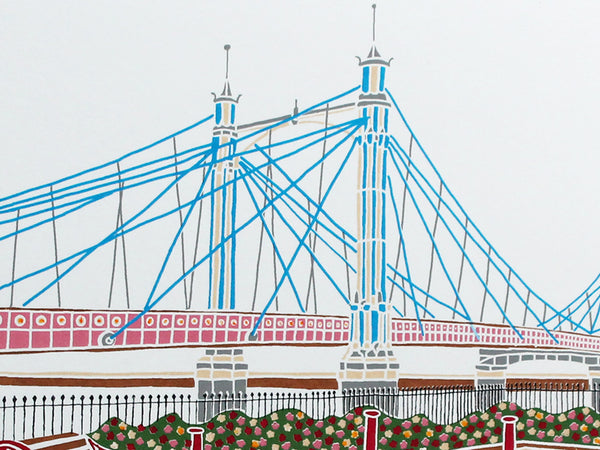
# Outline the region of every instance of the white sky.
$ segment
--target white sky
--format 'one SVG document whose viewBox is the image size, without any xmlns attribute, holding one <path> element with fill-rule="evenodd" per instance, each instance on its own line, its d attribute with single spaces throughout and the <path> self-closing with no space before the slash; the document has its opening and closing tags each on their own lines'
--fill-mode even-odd
<svg viewBox="0 0 600 450">
<path fill-rule="evenodd" d="M 2 1 L 0 12 L 0 195 L 57 178 L 114 158 L 186 126 L 213 112 L 211 91 L 221 90 L 224 64 L 223 43 L 231 43 L 231 80 L 234 91 L 242 94 L 238 121 L 247 122 L 291 112 L 295 97 L 304 107 L 356 85 L 361 81 L 354 55 L 366 56 L 370 43 L 371 1 L 307 1 L 297 2 L 191 1 L 154 2 Z M 598 49 L 600 44 L 600 3 L 593 1 L 414 1 L 379 1 L 377 46 L 384 56 L 394 58 L 387 81 L 413 129 L 460 200 L 489 239 L 529 284 L 557 306 L 577 294 L 600 270 L 597 251 L 600 247 L 600 229 L 597 112 L 600 102 Z"/>
</svg>

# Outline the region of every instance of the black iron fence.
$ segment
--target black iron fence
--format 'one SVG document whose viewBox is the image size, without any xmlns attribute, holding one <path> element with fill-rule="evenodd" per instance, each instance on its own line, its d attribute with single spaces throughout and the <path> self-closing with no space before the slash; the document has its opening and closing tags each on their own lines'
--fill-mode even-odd
<svg viewBox="0 0 600 450">
<path fill-rule="evenodd" d="M 201 423 L 207 421 L 220 412 L 234 409 L 242 411 L 252 417 L 260 417 L 281 409 L 299 409 L 317 420 L 332 415 L 340 416 L 353 407 L 362 406 L 373 406 L 394 417 L 409 418 L 417 414 L 424 414 L 437 423 L 452 423 L 473 412 L 483 410 L 502 401 L 512 401 L 524 408 L 538 407 L 553 413 L 559 413 L 578 406 L 587 406 L 598 410 L 600 398 L 600 386 L 560 389 L 538 388 L 526 385 L 520 386 L 488 385 L 476 387 L 469 386 L 381 389 L 359 389 L 339 391 L 289 391 L 275 390 L 267 392 L 227 393 L 207 393 L 197 398 L 190 395 L 80 395 L 4 397 L 0 400 L 0 439 L 14 439 L 19 440 L 71 432 L 85 435 L 95 430 L 111 417 L 117 417 L 130 425 L 149 424 L 167 414 L 176 413 L 187 423 Z"/>
</svg>

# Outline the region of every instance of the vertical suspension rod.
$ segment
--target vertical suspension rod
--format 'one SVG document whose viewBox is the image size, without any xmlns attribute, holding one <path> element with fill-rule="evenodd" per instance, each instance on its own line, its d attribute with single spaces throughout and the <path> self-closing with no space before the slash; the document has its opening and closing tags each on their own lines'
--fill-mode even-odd
<svg viewBox="0 0 600 450">
<path fill-rule="evenodd" d="M 60 275 L 58 264 L 58 251 L 57 236 L 55 216 L 54 206 L 55 206 L 54 202 L 53 187 L 51 184 L 50 190 L 52 213 L 53 238 L 54 244 L 55 268 L 56 278 L 59 279 Z M 56 282 L 57 289 L 57 293 L 58 307 L 61 307 L 61 300 L 60 281 Z"/>
</svg>

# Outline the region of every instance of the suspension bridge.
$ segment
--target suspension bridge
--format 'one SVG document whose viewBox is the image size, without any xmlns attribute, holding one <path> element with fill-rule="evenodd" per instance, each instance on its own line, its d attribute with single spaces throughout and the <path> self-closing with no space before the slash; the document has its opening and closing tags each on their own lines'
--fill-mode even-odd
<svg viewBox="0 0 600 450">
<path fill-rule="evenodd" d="M 227 362 L 233 380 L 249 368 L 233 349 L 276 345 L 345 347 L 338 378 L 343 386 L 396 384 L 402 364 L 393 351 L 400 346 L 481 348 L 479 375 L 498 381 L 510 360 L 553 359 L 587 364 L 592 371 L 599 370 L 600 274 L 566 305 L 554 306 L 535 291 L 484 234 L 442 177 L 442 173 L 420 142 L 385 77 L 392 64 L 376 49 L 373 19 L 373 41 L 366 58 L 358 58 L 359 82 L 311 106 L 294 105 L 289 114 L 243 124 L 237 120 L 244 103 L 230 82 L 228 45 L 224 86 L 213 95 L 213 105 L 199 121 L 153 143 L 77 173 L 0 198 L 0 250 L 4 255 L 0 269 L 0 354 L 88 351 L 109 352 L 153 348 L 222 348 L 220 356 L 210 351 L 197 366 L 199 370 Z"/>
</svg>

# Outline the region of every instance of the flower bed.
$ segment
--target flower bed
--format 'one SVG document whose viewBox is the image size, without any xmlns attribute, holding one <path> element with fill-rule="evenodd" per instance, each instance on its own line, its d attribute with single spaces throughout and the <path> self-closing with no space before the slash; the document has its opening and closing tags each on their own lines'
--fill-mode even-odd
<svg viewBox="0 0 600 450">
<path fill-rule="evenodd" d="M 501 403 L 484 412 L 474 413 L 455 423 L 446 425 L 435 424 L 421 414 L 408 419 L 398 419 L 382 414 L 379 418 L 379 449 L 418 449 L 425 447 L 446 450 L 502 442 L 502 416 L 513 415 L 520 418 L 516 426 L 518 440 L 595 445 L 600 445 L 598 430 L 600 426 L 600 415 L 589 408 L 578 408 L 556 415 L 537 409 L 524 410 L 513 403 Z M 315 420 L 296 410 L 282 410 L 260 418 L 251 418 L 238 411 L 230 411 L 219 414 L 210 421 L 200 426 L 205 430 L 204 435 L 205 450 L 221 449 L 226 450 L 260 448 L 274 450 L 284 450 L 307 449 L 356 450 L 363 447 L 364 429 L 363 408 L 357 408 L 340 417 L 332 416 L 322 420 Z M 142 426 L 132 427 L 115 418 L 109 420 L 89 436 L 98 444 L 111 450 L 132 450 L 144 448 L 155 450 L 189 450 L 192 441 L 186 430 L 189 425 L 185 423 L 175 414 L 171 414 L 146 427 Z"/>
</svg>

